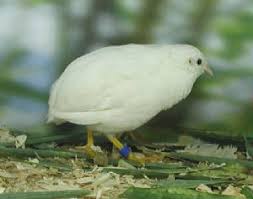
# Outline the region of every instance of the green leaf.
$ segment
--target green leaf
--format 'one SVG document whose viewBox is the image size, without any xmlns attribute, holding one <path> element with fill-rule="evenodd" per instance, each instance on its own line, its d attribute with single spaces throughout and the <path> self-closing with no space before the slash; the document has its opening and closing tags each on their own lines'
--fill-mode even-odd
<svg viewBox="0 0 253 199">
<path fill-rule="evenodd" d="M 253 199 L 253 190 L 248 187 L 243 187 L 242 191 L 240 192 L 245 195 L 247 199 Z"/>
</svg>

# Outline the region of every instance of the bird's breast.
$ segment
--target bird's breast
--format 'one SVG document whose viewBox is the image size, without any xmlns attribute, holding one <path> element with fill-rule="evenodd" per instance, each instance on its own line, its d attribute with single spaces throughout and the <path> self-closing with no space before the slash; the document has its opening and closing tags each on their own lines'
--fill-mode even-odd
<svg viewBox="0 0 253 199">
<path fill-rule="evenodd" d="M 189 95 L 192 89 L 192 88 L 194 81 L 190 80 L 186 80 L 182 81 L 176 81 L 170 84 L 170 85 L 167 90 L 166 97 L 164 98 L 164 102 L 160 104 L 162 105 L 161 110 L 166 110 L 170 108 L 176 104 L 178 103 Z"/>
</svg>

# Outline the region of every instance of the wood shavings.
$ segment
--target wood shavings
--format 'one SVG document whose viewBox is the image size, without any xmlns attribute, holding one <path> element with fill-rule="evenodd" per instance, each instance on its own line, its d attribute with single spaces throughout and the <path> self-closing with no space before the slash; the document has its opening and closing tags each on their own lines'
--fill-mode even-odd
<svg viewBox="0 0 253 199">
<path fill-rule="evenodd" d="M 111 172 L 108 173 L 103 173 L 98 176 L 94 181 L 93 185 L 97 187 L 97 186 L 101 185 L 105 186 L 109 184 L 110 186 L 118 182 L 115 181 L 115 180 L 114 176 L 117 174 L 114 174 Z"/>
<path fill-rule="evenodd" d="M 27 136 L 25 135 L 20 135 L 16 137 L 15 140 L 15 144 L 16 148 L 23 148 L 24 150 L 25 146 L 25 143 L 27 139 Z"/>
<path fill-rule="evenodd" d="M 52 191 L 57 191 L 72 190 L 76 190 L 81 188 L 77 185 L 74 185 L 74 182 L 69 182 L 71 181 L 65 182 L 60 179 L 59 178 L 56 182 L 54 179 L 55 178 L 51 178 L 47 180 L 43 180 L 40 184 L 39 186 L 43 189 L 45 190 Z"/>
<path fill-rule="evenodd" d="M 18 162 L 14 162 L 15 166 L 16 166 L 17 170 L 22 171 L 30 169 L 33 169 L 33 166 L 29 164 Z"/>
<path fill-rule="evenodd" d="M 209 156 L 216 157 L 233 159 L 237 159 L 237 154 L 236 156 L 237 148 L 235 147 L 230 146 L 218 147 L 220 146 L 216 144 L 212 144 L 203 143 L 199 144 L 187 145 L 183 152 L 204 156 Z"/>
<path fill-rule="evenodd" d="M 46 158 L 41 156 L 40 158 L 25 158 L 19 161 L 9 158 L 0 158 L 0 192 L 13 192 L 46 191 L 86 189 L 91 191 L 90 198 L 109 199 L 118 198 L 119 195 L 131 187 L 138 188 L 151 188 L 153 189 L 160 179 L 147 175 L 136 177 L 131 173 L 126 175 L 122 173 L 120 175 L 108 170 L 106 174 L 105 167 L 94 166 L 94 165 L 87 161 L 79 158 L 67 159 L 56 157 Z M 219 172 L 221 168 L 223 173 L 226 165 L 220 164 L 207 164 L 206 162 L 192 165 L 194 166 L 189 166 L 184 163 L 167 158 L 163 160 L 155 163 L 147 164 L 145 168 L 131 168 L 140 171 L 147 170 L 154 171 L 152 170 L 168 172 L 165 178 L 169 185 L 174 184 L 178 179 L 193 178 L 198 177 L 198 175 L 205 177 L 213 176 L 211 172 Z M 225 184 L 219 184 L 221 188 L 208 184 L 204 186 L 205 182 L 187 182 L 188 184 L 182 184 L 188 187 L 190 183 L 193 183 L 192 189 L 197 187 L 196 191 L 220 194 L 224 187 L 231 183 L 230 181 Z M 132 165 L 124 164 L 128 162 L 124 160 L 119 162 L 119 166 L 128 168 L 133 166 Z M 149 150 L 147 153 L 152 155 L 152 150 Z M 115 169 L 119 169 L 121 168 L 110 166 Z M 62 167 L 67 167 L 70 169 L 62 169 Z M 249 177 L 248 182 L 253 182 Z M 180 183 L 185 183 L 183 179 Z M 157 151 L 153 152 L 158 155 Z M 221 176 L 225 176 L 222 172 Z"/>
<path fill-rule="evenodd" d="M 4 192 L 6 188 L 2 187 L 0 187 L 0 193 L 4 193 Z"/>
<path fill-rule="evenodd" d="M 36 158 L 30 158 L 29 157 L 28 162 L 36 164 L 39 164 L 39 160 Z"/>
<path fill-rule="evenodd" d="M 92 150 L 94 150 L 96 152 L 102 153 L 103 152 L 100 146 L 91 145 L 93 146 L 91 146 Z"/>
<path fill-rule="evenodd" d="M 102 172 L 102 167 L 95 166 L 90 170 L 85 171 L 82 166 L 83 166 L 82 160 L 69 160 L 64 164 L 71 164 L 74 170 L 62 172 L 54 168 L 42 167 L 40 165 L 40 160 L 36 159 L 29 159 L 23 162 L 2 158 L 0 161 L 0 193 L 9 192 L 18 192 L 39 191 L 74 190 L 83 188 L 92 191 L 91 197 L 96 197 L 99 199 L 107 199 L 116 198 L 128 188 L 131 186 L 148 188 L 151 187 L 151 180 L 147 179 L 134 179 L 133 176 L 121 176 L 112 172 L 106 173 Z"/>
<path fill-rule="evenodd" d="M 239 193 L 241 192 L 241 189 L 237 187 L 235 187 L 231 185 L 229 185 L 222 193 L 222 195 L 224 195 L 237 196 L 243 199 L 247 199 L 246 198 L 243 194 Z"/>
<path fill-rule="evenodd" d="M 100 199 L 102 195 L 102 191 L 104 190 L 100 189 L 100 191 L 99 189 L 96 195 L 96 199 Z"/>
<path fill-rule="evenodd" d="M 17 178 L 17 176 L 6 171 L 1 169 L 0 172 L 0 177 L 7 178 Z"/>
<path fill-rule="evenodd" d="M 94 181 L 94 177 L 82 177 L 84 178 L 80 178 L 76 180 L 76 184 L 77 183 L 81 185 L 85 185 L 90 184 Z"/>
<path fill-rule="evenodd" d="M 4 128 L 0 128 L 0 143 L 14 143 L 15 141 L 15 136 L 11 135 L 9 130 Z"/>
<path fill-rule="evenodd" d="M 202 184 L 200 184 L 197 188 L 196 186 L 196 190 L 202 192 L 213 193 L 212 189 L 206 185 Z"/>
<path fill-rule="evenodd" d="M 15 144 L 16 148 L 25 148 L 25 143 L 27 139 L 27 136 L 25 135 L 19 135 L 15 137 L 15 136 L 11 134 L 10 130 L 5 128 L 0 128 L 0 143 L 9 144 Z"/>
</svg>

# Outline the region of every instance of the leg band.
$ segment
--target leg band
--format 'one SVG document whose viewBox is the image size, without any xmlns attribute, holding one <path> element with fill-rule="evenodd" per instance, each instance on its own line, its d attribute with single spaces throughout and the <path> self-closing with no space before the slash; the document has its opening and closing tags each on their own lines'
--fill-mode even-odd
<svg viewBox="0 0 253 199">
<path fill-rule="evenodd" d="M 131 152 L 131 148 L 126 145 L 124 147 L 119 150 L 119 152 L 121 155 L 122 156 L 125 158 L 127 158 L 130 152 Z"/>
</svg>

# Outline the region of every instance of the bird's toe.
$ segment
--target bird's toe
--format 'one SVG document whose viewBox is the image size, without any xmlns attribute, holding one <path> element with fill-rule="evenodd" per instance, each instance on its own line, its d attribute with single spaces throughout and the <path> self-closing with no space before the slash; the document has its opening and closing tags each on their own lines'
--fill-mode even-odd
<svg viewBox="0 0 253 199">
<path fill-rule="evenodd" d="M 93 158 L 95 157 L 97 153 L 102 153 L 102 151 L 100 147 L 99 146 L 91 145 L 88 144 L 84 146 L 80 146 L 76 147 L 76 149 L 84 151 L 84 152 L 88 157 Z"/>
<path fill-rule="evenodd" d="M 131 152 L 128 156 L 128 160 L 129 160 L 141 165 L 141 166 L 145 165 L 146 159 L 145 155 L 141 153 Z"/>
</svg>

